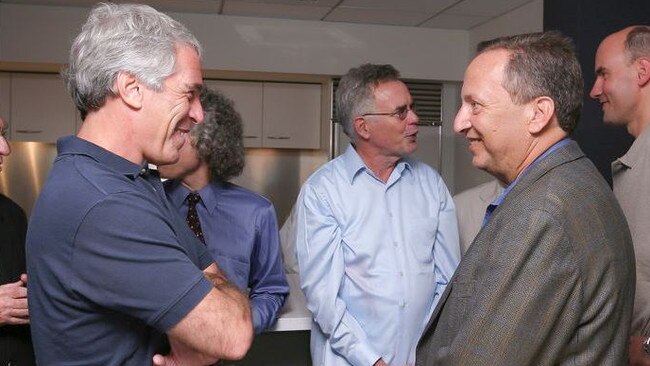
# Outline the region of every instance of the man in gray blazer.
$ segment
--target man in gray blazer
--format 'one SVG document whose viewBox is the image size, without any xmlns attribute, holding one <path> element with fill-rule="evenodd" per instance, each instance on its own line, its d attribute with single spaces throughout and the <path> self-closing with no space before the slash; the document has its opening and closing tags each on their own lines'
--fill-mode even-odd
<svg viewBox="0 0 650 366">
<path fill-rule="evenodd" d="M 463 258 L 435 310 L 418 346 L 416 365 L 620 365 L 626 362 L 627 340 L 634 295 L 634 256 L 630 234 L 624 216 L 609 187 L 575 142 L 567 137 L 577 124 L 581 110 L 583 83 L 579 65 L 570 40 L 552 32 L 505 37 L 484 43 L 466 71 L 462 91 L 462 103 L 455 120 L 454 130 L 466 135 L 473 158 L 473 165 L 490 173 L 506 185 L 502 194 L 488 207 L 483 227 Z"/>
</svg>

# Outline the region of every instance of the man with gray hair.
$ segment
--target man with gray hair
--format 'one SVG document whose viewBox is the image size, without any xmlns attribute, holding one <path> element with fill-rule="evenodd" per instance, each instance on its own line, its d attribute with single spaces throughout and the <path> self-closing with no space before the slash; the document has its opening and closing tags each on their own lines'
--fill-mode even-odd
<svg viewBox="0 0 650 366">
<path fill-rule="evenodd" d="M 336 92 L 336 105 L 339 119 L 352 142 L 344 154 L 326 164 L 313 174 L 302 187 L 296 206 L 296 245 L 301 284 L 313 317 L 311 336 L 311 354 L 314 365 L 350 365 L 359 366 L 412 365 L 415 361 L 415 347 L 427 321 L 453 273 L 460 258 L 456 218 L 452 199 L 440 175 L 426 164 L 408 157 L 417 147 L 418 119 L 412 98 L 406 85 L 400 80 L 398 71 L 390 65 L 365 64 L 350 70 L 341 79 Z"/>
<path fill-rule="evenodd" d="M 90 365 L 211 364 L 222 358 L 242 358 L 253 340 L 248 299 L 227 281 L 206 250 L 168 203 L 159 176 L 148 169 L 148 163 L 167 164 L 175 162 L 192 125 L 204 119 L 198 95 L 202 87 L 200 44 L 183 25 L 147 6 L 102 4 L 93 9 L 71 49 L 69 65 L 63 77 L 84 120 L 78 135 L 62 138 L 57 142 L 58 154 L 50 175 L 34 208 L 27 235 L 28 295 L 37 363 L 43 365 L 84 364 Z"/>
<path fill-rule="evenodd" d="M 553 31 L 500 38 L 483 45 L 466 70 L 461 95 L 462 103 L 454 121 L 454 130 L 467 136 L 474 166 L 494 175 L 506 188 L 487 208 L 482 228 L 462 259 L 454 276 L 442 297 L 418 346 L 417 365 L 619 365 L 626 361 L 627 338 L 634 294 L 634 255 L 629 231 L 622 212 L 606 182 L 574 141 L 568 137 L 577 125 L 582 105 L 583 80 L 571 40 Z"/>
<path fill-rule="evenodd" d="M 602 105 L 604 122 L 627 127 L 628 132 L 636 139 L 626 154 L 612 163 L 613 191 L 625 214 L 629 225 L 635 250 L 636 262 L 636 294 L 630 334 L 629 364 L 650 365 L 650 192 L 650 123 L 650 26 L 639 26 L 628 27 L 606 37 L 600 44 L 596 53 L 595 64 L 596 79 L 590 95 Z"/>
</svg>

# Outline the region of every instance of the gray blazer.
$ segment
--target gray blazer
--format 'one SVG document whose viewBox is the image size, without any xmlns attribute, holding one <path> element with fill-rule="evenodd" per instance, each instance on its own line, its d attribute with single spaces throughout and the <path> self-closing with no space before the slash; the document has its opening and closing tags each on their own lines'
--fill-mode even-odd
<svg viewBox="0 0 650 366">
<path fill-rule="evenodd" d="M 628 334 L 634 297 L 635 269 L 631 238 L 624 216 L 609 187 L 575 142 L 571 141 L 534 166 L 522 178 L 492 215 L 490 220 L 480 232 L 462 260 L 434 312 L 418 346 L 415 365 L 622 365 L 626 363 Z"/>
</svg>

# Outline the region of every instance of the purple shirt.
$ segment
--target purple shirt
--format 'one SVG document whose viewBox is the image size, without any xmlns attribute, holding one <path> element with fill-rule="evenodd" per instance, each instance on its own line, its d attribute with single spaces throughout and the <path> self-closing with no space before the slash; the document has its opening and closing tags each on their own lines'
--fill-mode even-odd
<svg viewBox="0 0 650 366">
<path fill-rule="evenodd" d="M 275 211 L 271 202 L 256 193 L 231 183 L 214 182 L 198 190 L 201 200 L 197 205 L 197 210 L 206 245 L 220 269 L 224 271 L 228 278 L 242 290 L 249 289 L 254 328 L 257 334 L 273 326 L 288 294 L 289 290 L 282 264 L 279 241 L 279 233 Z M 177 181 L 167 181 L 164 186 L 169 199 L 174 207 L 185 217 L 188 211 L 187 196 L 191 191 Z"/>
</svg>

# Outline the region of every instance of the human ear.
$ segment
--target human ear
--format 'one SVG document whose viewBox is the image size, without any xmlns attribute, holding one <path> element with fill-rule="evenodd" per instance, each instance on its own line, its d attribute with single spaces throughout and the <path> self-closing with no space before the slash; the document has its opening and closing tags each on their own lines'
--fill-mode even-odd
<svg viewBox="0 0 650 366">
<path fill-rule="evenodd" d="M 370 137 L 370 132 L 369 127 L 364 117 L 361 116 L 354 118 L 353 125 L 356 133 L 358 137 L 360 137 L 366 140 Z"/>
<path fill-rule="evenodd" d="M 115 84 L 118 96 L 124 103 L 135 109 L 139 109 L 142 107 L 143 91 L 143 85 L 139 82 L 135 76 L 130 73 L 124 72 L 119 72 L 116 78 Z"/>
<path fill-rule="evenodd" d="M 637 66 L 637 75 L 638 85 L 641 87 L 645 86 L 650 80 L 650 59 L 646 57 L 642 57 L 636 60 Z"/>
<path fill-rule="evenodd" d="M 531 120 L 529 121 L 528 128 L 529 133 L 533 135 L 541 132 L 551 121 L 555 113 L 555 108 L 554 101 L 550 97 L 544 96 L 535 98 L 532 102 L 532 110 L 533 114 Z"/>
</svg>

